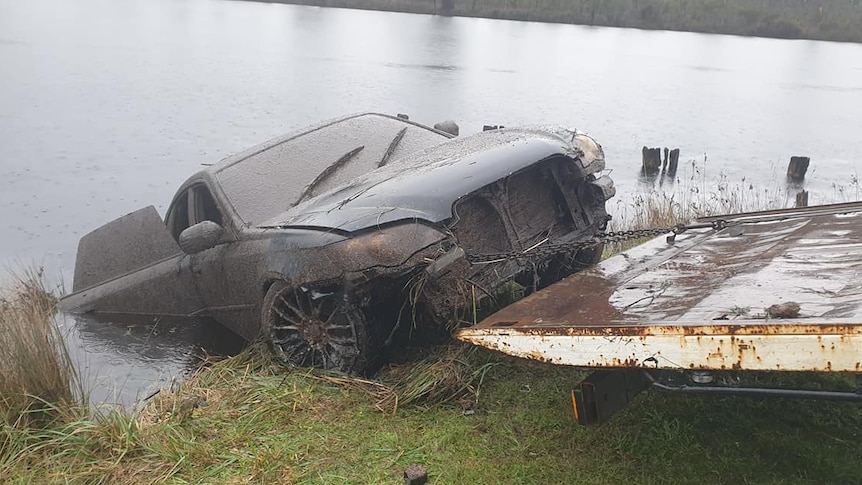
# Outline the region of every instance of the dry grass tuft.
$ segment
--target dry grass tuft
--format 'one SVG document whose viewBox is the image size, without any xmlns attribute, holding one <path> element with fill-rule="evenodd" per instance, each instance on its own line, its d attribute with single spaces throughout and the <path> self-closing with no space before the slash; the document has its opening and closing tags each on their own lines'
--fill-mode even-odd
<svg viewBox="0 0 862 485">
<path fill-rule="evenodd" d="M 487 373 L 495 364 L 481 359 L 477 348 L 462 343 L 453 343 L 449 345 L 435 350 L 421 360 L 389 367 L 381 373 L 380 380 L 391 388 L 393 396 L 388 398 L 383 404 L 394 412 L 398 406 L 416 405 L 455 404 L 466 406 L 474 406 L 478 401 L 481 386 Z"/>
<path fill-rule="evenodd" d="M 688 186 L 681 186 L 672 191 L 652 190 L 627 198 L 618 200 L 614 212 L 611 230 L 634 230 L 661 227 L 671 227 L 680 223 L 685 224 L 701 217 L 785 208 L 790 202 L 790 198 L 786 192 L 780 188 L 769 190 L 756 189 L 752 186 L 744 183 L 734 185 L 724 182 L 709 191 Z"/>
<path fill-rule="evenodd" d="M 473 407 L 478 403 L 481 386 L 487 373 L 495 364 L 477 357 L 478 348 L 459 343 L 452 343 L 446 346 L 434 349 L 425 357 L 402 364 L 392 365 L 381 371 L 376 380 L 325 373 L 313 372 L 313 377 L 344 388 L 360 392 L 373 400 L 376 408 L 383 413 L 395 415 L 399 408 L 416 405 L 428 406 L 442 404 L 451 404 L 469 408 Z"/>
<path fill-rule="evenodd" d="M 7 426 L 28 426 L 54 417 L 58 411 L 58 406 L 76 402 L 72 387 L 76 379 L 75 368 L 65 347 L 63 337 L 54 320 L 57 299 L 45 286 L 42 271 L 37 269 L 29 269 L 20 274 L 13 274 L 11 284 L 0 291 L 0 415 Z"/>
<path fill-rule="evenodd" d="M 253 393 L 259 390 L 261 380 L 284 374 L 287 370 L 275 361 L 265 345 L 255 344 L 236 356 L 225 358 L 209 357 L 191 377 L 162 390 L 154 399 L 145 403 L 136 418 L 138 425 L 143 427 L 168 421 L 183 423 L 198 407 L 209 406 L 236 405 L 236 401 L 245 393 Z"/>
</svg>

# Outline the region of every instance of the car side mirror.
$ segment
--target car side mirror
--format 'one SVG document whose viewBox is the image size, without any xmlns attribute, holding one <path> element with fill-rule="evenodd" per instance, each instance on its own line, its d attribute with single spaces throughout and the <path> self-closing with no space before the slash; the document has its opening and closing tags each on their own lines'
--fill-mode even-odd
<svg viewBox="0 0 862 485">
<path fill-rule="evenodd" d="M 223 227 L 212 221 L 202 221 L 187 228 L 181 232 L 178 241 L 180 247 L 186 254 L 195 254 L 214 247 L 219 244 L 224 233 Z"/>
</svg>

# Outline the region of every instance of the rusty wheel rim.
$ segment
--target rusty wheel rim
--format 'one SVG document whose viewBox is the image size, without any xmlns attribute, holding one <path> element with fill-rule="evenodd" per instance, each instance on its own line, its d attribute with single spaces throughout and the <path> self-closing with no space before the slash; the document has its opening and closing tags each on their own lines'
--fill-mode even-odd
<svg viewBox="0 0 862 485">
<path fill-rule="evenodd" d="M 347 310 L 343 308 L 337 293 L 326 293 L 299 288 L 295 290 L 287 288 L 276 296 L 271 306 L 269 314 L 270 324 L 270 341 L 277 358 L 283 362 L 293 366 L 310 367 L 350 371 L 359 353 L 357 335 L 355 328 L 358 316 L 355 311 Z"/>
</svg>

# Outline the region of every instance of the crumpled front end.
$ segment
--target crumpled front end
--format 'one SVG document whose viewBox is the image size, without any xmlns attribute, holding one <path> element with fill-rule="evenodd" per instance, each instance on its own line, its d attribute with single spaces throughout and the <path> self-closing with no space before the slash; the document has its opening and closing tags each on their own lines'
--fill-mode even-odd
<svg viewBox="0 0 862 485">
<path fill-rule="evenodd" d="M 291 224 L 339 235 L 339 240 L 323 246 L 299 245 L 288 237 L 273 237 L 270 246 L 270 287 L 264 302 L 262 328 L 284 361 L 295 365 L 327 367 L 360 372 L 376 367 L 385 352 L 404 336 L 448 335 L 453 328 L 472 324 L 488 313 L 599 261 L 603 247 L 594 237 L 608 222 L 605 202 L 616 193 L 612 181 L 599 173 L 605 168 L 602 148 L 586 135 L 573 131 L 519 131 L 505 135 L 517 140 L 511 149 L 499 145 L 434 164 L 422 174 L 399 171 L 309 200 L 304 217 L 270 222 L 264 227 L 290 230 Z"/>
<path fill-rule="evenodd" d="M 465 252 L 471 263 L 466 280 L 491 302 L 493 307 L 498 308 L 524 295 L 553 283 L 599 260 L 604 246 L 593 241 L 596 233 L 604 229 L 609 218 L 604 205 L 616 192 L 610 177 L 596 175 L 605 168 L 601 147 L 586 135 L 577 134 L 572 137 L 572 156 L 555 156 L 487 186 L 458 201 L 453 208 L 457 216 L 449 226 L 455 240 Z"/>
<path fill-rule="evenodd" d="M 479 188 L 456 200 L 452 208 L 453 217 L 442 223 L 414 220 L 402 221 L 348 235 L 344 240 L 326 246 L 297 249 L 288 239 L 274 238 L 271 245 L 270 268 L 274 278 L 285 280 L 289 285 L 340 300 L 344 308 L 360 308 L 382 334 L 383 341 L 390 341 L 396 329 L 408 322 L 410 327 L 426 325 L 447 328 L 471 323 L 482 313 L 494 310 L 524 295 L 553 283 L 598 261 L 603 247 L 591 241 L 596 232 L 603 229 L 608 218 L 604 202 L 614 194 L 613 182 L 607 177 L 595 177 L 605 167 L 601 147 L 583 134 L 572 136 L 571 156 L 555 155 Z"/>
</svg>

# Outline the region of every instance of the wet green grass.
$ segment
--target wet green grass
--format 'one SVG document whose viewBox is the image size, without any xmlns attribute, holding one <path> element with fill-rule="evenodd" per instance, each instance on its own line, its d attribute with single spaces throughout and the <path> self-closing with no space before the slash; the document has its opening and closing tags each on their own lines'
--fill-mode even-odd
<svg viewBox="0 0 862 485">
<path fill-rule="evenodd" d="M 862 405 L 843 403 L 741 398 L 704 398 L 655 393 L 641 394 L 634 404 L 600 428 L 584 429 L 573 422 L 569 390 L 585 375 L 574 370 L 511 359 L 482 350 L 457 348 L 428 358 L 445 362 L 454 352 L 460 369 L 436 368 L 431 374 L 407 372 L 415 363 L 382 374 L 378 385 L 305 371 L 278 369 L 259 355 L 245 354 L 205 369 L 175 392 L 158 397 L 138 417 L 115 413 L 92 419 L 75 418 L 43 430 L 4 428 L 0 443 L 0 477 L 11 483 L 75 482 L 82 483 L 401 483 L 403 470 L 414 462 L 428 467 L 431 483 L 585 483 L 861 483 Z M 395 407 L 392 395 L 405 396 L 417 379 L 429 382 L 440 393 L 421 393 Z M 835 376 L 778 376 L 832 385 Z"/>
</svg>

